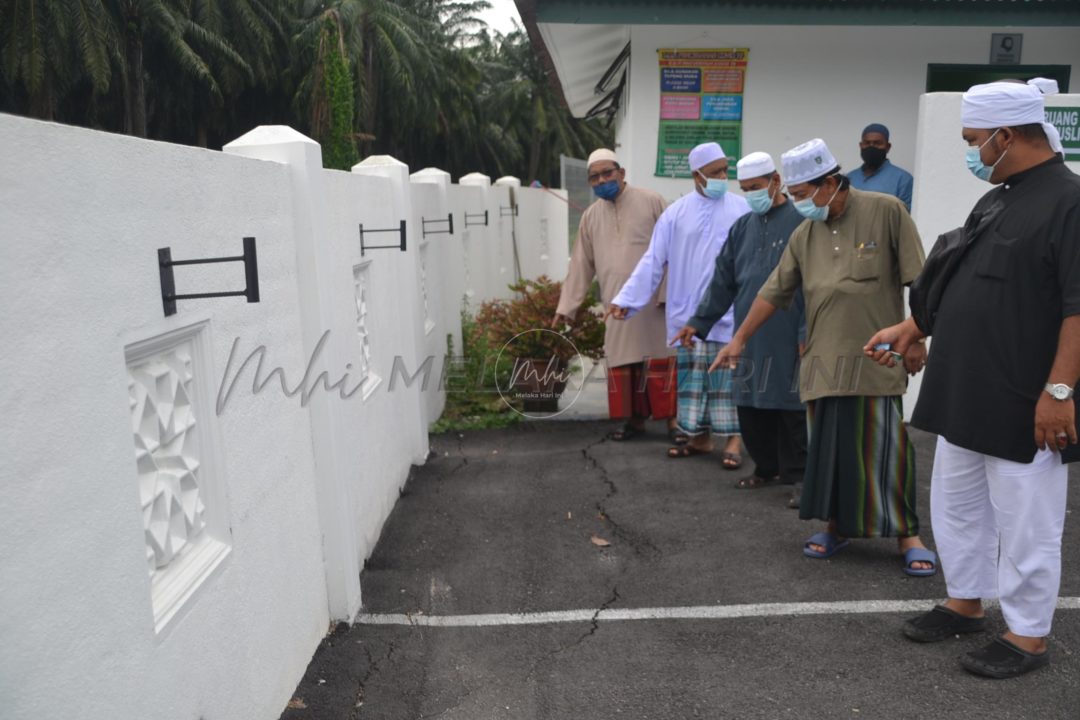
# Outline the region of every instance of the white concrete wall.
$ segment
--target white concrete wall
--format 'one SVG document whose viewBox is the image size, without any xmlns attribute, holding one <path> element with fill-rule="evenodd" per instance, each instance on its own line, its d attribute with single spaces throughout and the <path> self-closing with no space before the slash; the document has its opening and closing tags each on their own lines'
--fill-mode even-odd
<svg viewBox="0 0 1080 720">
<path fill-rule="evenodd" d="M 0 694 L 4 718 L 277 718 L 329 621 L 316 500 L 309 414 L 271 386 L 256 395 L 241 385 L 217 419 L 220 460 L 215 470 L 227 489 L 227 522 L 222 539 L 232 550 L 161 634 L 155 631 L 135 461 L 125 345 L 207 319 L 211 375 L 194 378 L 210 388 L 209 401 L 196 409 L 198 423 L 212 423 L 214 399 L 234 338 L 246 354 L 261 344 L 269 350 L 268 364 L 303 369 L 290 177 L 283 165 L 0 115 L 0 143 L 5 149 L 0 208 L 0 336 L 8 350 L 0 356 L 0 405 L 8 418 L 0 447 L 5 529 L 0 546 L 3 610 L 0 616 Z M 238 255 L 245 235 L 257 237 L 262 301 L 254 305 L 237 298 L 179 302 L 178 315 L 163 318 L 156 248 L 171 246 L 175 259 Z M 179 292 L 237 289 L 244 285 L 242 267 L 176 268 Z"/>
<path fill-rule="evenodd" d="M 413 465 L 426 461 L 428 427 L 442 412 L 445 396 L 439 382 L 448 333 L 460 352 L 460 314 L 465 286 L 474 287 L 473 305 L 506 292 L 513 270 L 509 217 L 499 219 L 510 190 L 477 178 L 472 186 L 451 185 L 440 170 L 416 174 L 391 158 L 369 158 L 348 173 L 322 169 L 319 145 L 285 127 L 258 127 L 219 153 L 0 115 L 0 143 L 7 153 L 0 174 L 0 336 L 8 350 L 0 359 L 0 407 L 10 420 L 0 440 L 5 530 L 0 546 L 2 593 L 0 691 L 3 718 L 277 718 L 332 619 L 350 619 L 362 603 L 359 573 Z M 239 298 L 179 300 L 177 315 L 163 317 L 157 249 L 170 246 L 174 260 L 241 255 L 244 236 L 256 237 L 261 297 L 255 305 Z M 565 209 L 556 198 L 514 188 L 529 209 L 514 220 L 529 276 L 565 268 L 565 252 L 542 261 L 540 226 L 547 224 L 551 245 L 565 247 Z M 175 268 L 178 293 L 240 290 L 246 284 L 240 263 Z M 407 220 L 407 249 L 360 250 L 359 228 L 395 227 Z M 454 235 L 422 236 L 420 219 L 454 214 Z M 148 543 L 146 521 L 164 508 L 174 524 L 149 524 L 166 549 Z M 464 229 L 465 211 L 489 213 L 489 226 Z M 396 232 L 364 237 L 367 245 L 396 245 Z"/>
<path fill-rule="evenodd" d="M 882 122 L 890 128 L 893 148 L 889 158 L 911 172 L 914 163 L 919 96 L 925 92 L 928 63 L 986 64 L 988 60 L 991 34 L 1002 29 L 985 27 L 911 27 L 819 26 L 809 32 L 799 26 L 633 26 L 631 27 L 632 52 L 627 115 L 618 119 L 616 143 L 630 183 L 655 189 L 670 200 L 689 192 L 685 181 L 654 177 L 659 121 L 659 69 L 656 49 L 746 47 L 750 48 L 744 100 L 743 153 L 764 150 L 778 159 L 782 152 L 812 137 L 823 137 L 846 170 L 860 165 L 858 145 L 861 129 L 871 122 Z M 1023 64 L 1071 64 L 1073 82 L 1080 82 L 1080 45 L 1075 28 L 1023 28 Z"/>
<path fill-rule="evenodd" d="M 522 274 L 526 278 L 534 278 L 544 275 L 561 282 L 566 276 L 569 263 L 566 192 L 527 187 L 515 189 L 519 210 L 516 225 L 517 242 Z"/>
</svg>

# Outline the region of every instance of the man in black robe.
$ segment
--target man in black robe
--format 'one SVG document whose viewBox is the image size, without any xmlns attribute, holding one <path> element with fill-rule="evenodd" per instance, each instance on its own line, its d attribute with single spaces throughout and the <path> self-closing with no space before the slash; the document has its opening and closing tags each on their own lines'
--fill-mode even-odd
<svg viewBox="0 0 1080 720">
<path fill-rule="evenodd" d="M 929 642 L 985 629 L 983 599 L 999 596 L 1008 631 L 985 647 L 960 657 L 963 668 L 986 677 L 1014 677 L 1049 663 L 1047 643 L 1060 584 L 1062 534 L 1066 510 L 1067 462 L 1078 459 L 1075 387 L 1080 376 L 1080 178 L 1064 166 L 1057 132 L 1044 124 L 1043 97 L 1034 85 L 1006 81 L 972 87 L 963 97 L 962 120 L 969 170 L 979 178 L 997 186 L 977 203 L 963 229 L 943 237 L 912 290 L 913 318 L 876 334 L 866 345 L 867 354 L 884 364 L 891 364 L 885 342 L 899 352 L 931 333 L 933 343 L 912 425 L 939 435 L 932 481 L 931 518 L 950 599 L 904 625 L 904 633 L 914 641 Z M 935 262 L 937 252 L 949 259 Z"/>
</svg>

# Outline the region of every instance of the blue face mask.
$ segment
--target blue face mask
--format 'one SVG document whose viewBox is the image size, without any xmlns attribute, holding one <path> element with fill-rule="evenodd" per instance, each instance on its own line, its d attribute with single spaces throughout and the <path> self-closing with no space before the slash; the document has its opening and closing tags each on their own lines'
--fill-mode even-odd
<svg viewBox="0 0 1080 720">
<path fill-rule="evenodd" d="M 706 184 L 702 191 L 706 197 L 713 199 L 717 199 L 721 197 L 726 193 L 728 186 L 726 179 L 722 179 L 706 178 Z"/>
<path fill-rule="evenodd" d="M 593 187 L 593 191 L 596 196 L 604 200 L 613 201 L 620 192 L 619 180 L 612 180 L 597 185 Z"/>
<path fill-rule="evenodd" d="M 989 182 L 995 168 L 1007 154 L 1008 149 L 1006 149 L 992 166 L 987 166 L 981 162 L 981 151 L 1000 130 L 999 128 L 981 145 L 977 147 L 968 147 L 966 151 L 966 161 L 968 169 L 979 179 Z"/>
<path fill-rule="evenodd" d="M 728 191 L 728 182 L 727 178 L 720 178 L 706 177 L 700 173 L 697 174 L 705 181 L 705 187 L 701 188 L 701 192 L 710 200 L 715 200 L 718 198 L 723 198 L 724 194 Z"/>
<path fill-rule="evenodd" d="M 823 221 L 827 219 L 828 215 L 828 207 L 839 191 L 839 184 L 837 190 L 824 206 L 818 206 L 813 203 L 813 199 L 820 190 L 820 185 L 811 196 L 803 200 L 793 202 L 795 209 L 805 218 L 815 221 Z"/>
<path fill-rule="evenodd" d="M 760 215 L 764 215 L 772 208 L 774 200 L 774 195 L 770 195 L 768 188 L 758 189 L 745 194 L 745 198 L 753 212 Z"/>
</svg>

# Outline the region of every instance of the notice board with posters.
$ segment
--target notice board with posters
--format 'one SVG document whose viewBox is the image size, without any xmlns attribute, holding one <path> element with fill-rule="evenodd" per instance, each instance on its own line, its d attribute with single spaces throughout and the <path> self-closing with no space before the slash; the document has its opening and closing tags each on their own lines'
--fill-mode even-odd
<svg viewBox="0 0 1080 720">
<path fill-rule="evenodd" d="M 748 48 L 727 48 L 723 49 L 658 49 L 660 72 L 660 116 L 655 176 L 674 178 L 689 178 L 688 154 L 698 144 L 714 141 L 719 143 L 728 157 L 736 159 L 740 157 L 745 76 L 748 58 Z M 729 177 L 735 178 L 735 162 L 730 162 Z"/>
</svg>

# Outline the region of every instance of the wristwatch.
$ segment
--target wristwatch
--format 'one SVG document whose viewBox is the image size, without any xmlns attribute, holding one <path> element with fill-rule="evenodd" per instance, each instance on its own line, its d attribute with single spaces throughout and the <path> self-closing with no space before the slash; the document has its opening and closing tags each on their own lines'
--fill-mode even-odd
<svg viewBox="0 0 1080 720">
<path fill-rule="evenodd" d="M 1068 385 L 1061 383 L 1048 383 L 1044 386 L 1044 390 L 1054 399 L 1060 401 L 1068 401 L 1073 395 L 1073 389 Z"/>
</svg>

